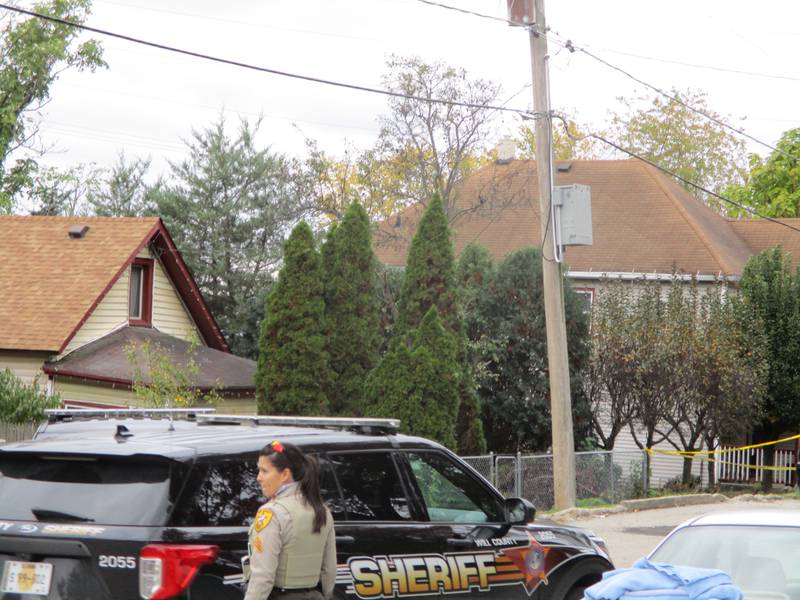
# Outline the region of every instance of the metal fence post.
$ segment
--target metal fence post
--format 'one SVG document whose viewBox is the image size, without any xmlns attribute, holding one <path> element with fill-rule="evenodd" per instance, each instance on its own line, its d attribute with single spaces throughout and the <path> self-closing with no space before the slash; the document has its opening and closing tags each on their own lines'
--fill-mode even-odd
<svg viewBox="0 0 800 600">
<path fill-rule="evenodd" d="M 522 497 L 522 466 L 521 453 L 518 451 L 516 455 L 515 476 L 515 497 Z"/>
<path fill-rule="evenodd" d="M 608 459 L 609 466 L 610 486 L 610 498 L 611 502 L 616 502 L 615 481 L 614 458 L 613 451 L 607 451 L 606 455 Z"/>
<path fill-rule="evenodd" d="M 490 463 L 489 472 L 489 481 L 496 489 L 497 485 L 496 477 L 495 460 L 494 453 L 490 451 L 489 456 Z"/>
</svg>

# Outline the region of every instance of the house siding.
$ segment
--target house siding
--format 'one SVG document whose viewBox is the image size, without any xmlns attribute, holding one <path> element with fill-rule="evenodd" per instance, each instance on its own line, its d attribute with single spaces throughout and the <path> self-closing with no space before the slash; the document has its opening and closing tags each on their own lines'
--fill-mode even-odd
<svg viewBox="0 0 800 600">
<path fill-rule="evenodd" d="M 683 467 L 683 457 L 655 453 L 651 456 L 650 467 L 650 487 L 655 488 L 663 487 L 669 480 L 681 479 Z M 614 444 L 614 451 L 625 458 L 641 451 L 628 425 L 618 435 Z M 702 486 L 708 483 L 706 461 L 695 459 L 692 465 L 692 474 L 701 477 Z M 609 431 L 610 416 L 607 411 L 598 416 L 604 431 Z M 654 445 L 654 450 L 674 451 L 675 447 L 665 440 Z M 644 440 L 644 430 L 636 427 L 637 439 Z M 673 433 L 670 437 L 678 441 L 678 436 Z M 626 469 L 626 464 L 620 466 Z M 669 429 L 665 424 L 664 429 Z"/>
<path fill-rule="evenodd" d="M 131 407 L 144 407 L 143 403 L 137 398 L 134 392 L 122 386 L 113 387 L 107 384 L 88 382 L 68 378 L 56 377 L 54 387 L 55 391 L 59 394 L 62 401 L 88 402 Z M 255 397 L 250 397 L 225 399 L 216 406 L 217 412 L 223 414 L 257 414 Z"/>
<path fill-rule="evenodd" d="M 54 388 L 63 402 L 76 401 L 125 406 L 137 406 L 137 401 L 135 394 L 124 387 L 114 387 L 107 385 L 55 377 Z"/>
<path fill-rule="evenodd" d="M 130 278 L 130 272 L 128 268 L 118 279 L 66 347 L 64 354 L 68 353 L 106 335 L 128 323 L 128 310 Z M 153 289 L 152 326 L 165 333 L 188 341 L 193 335 L 198 339 L 202 340 L 197 328 L 183 304 L 170 279 L 158 260 L 154 260 Z M 154 259 L 152 252 L 146 248 L 137 257 Z"/>
<path fill-rule="evenodd" d="M 158 330 L 168 334 L 188 341 L 193 337 L 203 343 L 202 338 L 195 324 L 174 287 L 170 278 L 157 259 L 154 263 L 152 324 Z M 153 256 L 148 250 L 148 258 Z"/>
<path fill-rule="evenodd" d="M 127 323 L 128 315 L 128 304 L 129 270 L 125 271 L 118 279 L 75 335 L 65 349 L 65 354 L 104 336 Z"/>
<path fill-rule="evenodd" d="M 31 384 L 38 376 L 40 388 L 45 389 L 47 378 L 42 371 L 43 362 L 51 355 L 47 353 L 6 351 L 0 350 L 0 371 L 9 369 L 26 384 Z"/>
</svg>

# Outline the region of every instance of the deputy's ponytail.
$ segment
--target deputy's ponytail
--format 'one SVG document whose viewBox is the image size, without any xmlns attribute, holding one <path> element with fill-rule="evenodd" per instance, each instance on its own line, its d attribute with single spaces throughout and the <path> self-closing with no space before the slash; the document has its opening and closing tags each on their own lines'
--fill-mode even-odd
<svg viewBox="0 0 800 600">
<path fill-rule="evenodd" d="M 260 454 L 265 457 L 279 470 L 290 469 L 293 479 L 298 482 L 301 494 L 306 504 L 314 510 L 313 532 L 318 533 L 327 522 L 327 511 L 320 493 L 319 468 L 317 460 L 313 457 L 304 455 L 296 445 L 275 441 L 263 448 Z"/>
</svg>

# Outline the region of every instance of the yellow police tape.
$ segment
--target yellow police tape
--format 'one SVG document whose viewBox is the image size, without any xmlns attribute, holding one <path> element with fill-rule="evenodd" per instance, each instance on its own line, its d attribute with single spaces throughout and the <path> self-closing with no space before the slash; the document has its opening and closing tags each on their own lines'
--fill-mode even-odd
<svg viewBox="0 0 800 600">
<path fill-rule="evenodd" d="M 682 456 L 700 457 L 697 455 L 709 455 L 734 452 L 737 451 L 754 449 L 777 444 L 798 439 L 800 439 L 800 433 L 793 436 L 772 441 L 726 449 L 714 450 L 681 451 L 679 450 L 663 450 L 651 448 L 647 448 L 644 450 L 650 454 L 655 453 L 676 456 Z"/>
</svg>

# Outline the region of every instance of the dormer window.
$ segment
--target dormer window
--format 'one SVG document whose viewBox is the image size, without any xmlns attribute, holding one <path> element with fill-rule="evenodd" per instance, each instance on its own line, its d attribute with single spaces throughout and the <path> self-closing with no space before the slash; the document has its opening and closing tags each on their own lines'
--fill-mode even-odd
<svg viewBox="0 0 800 600">
<path fill-rule="evenodd" d="M 152 321 L 152 300 L 153 278 L 153 260 L 136 258 L 132 264 L 130 270 L 129 303 L 129 325 L 150 326 Z"/>
</svg>

